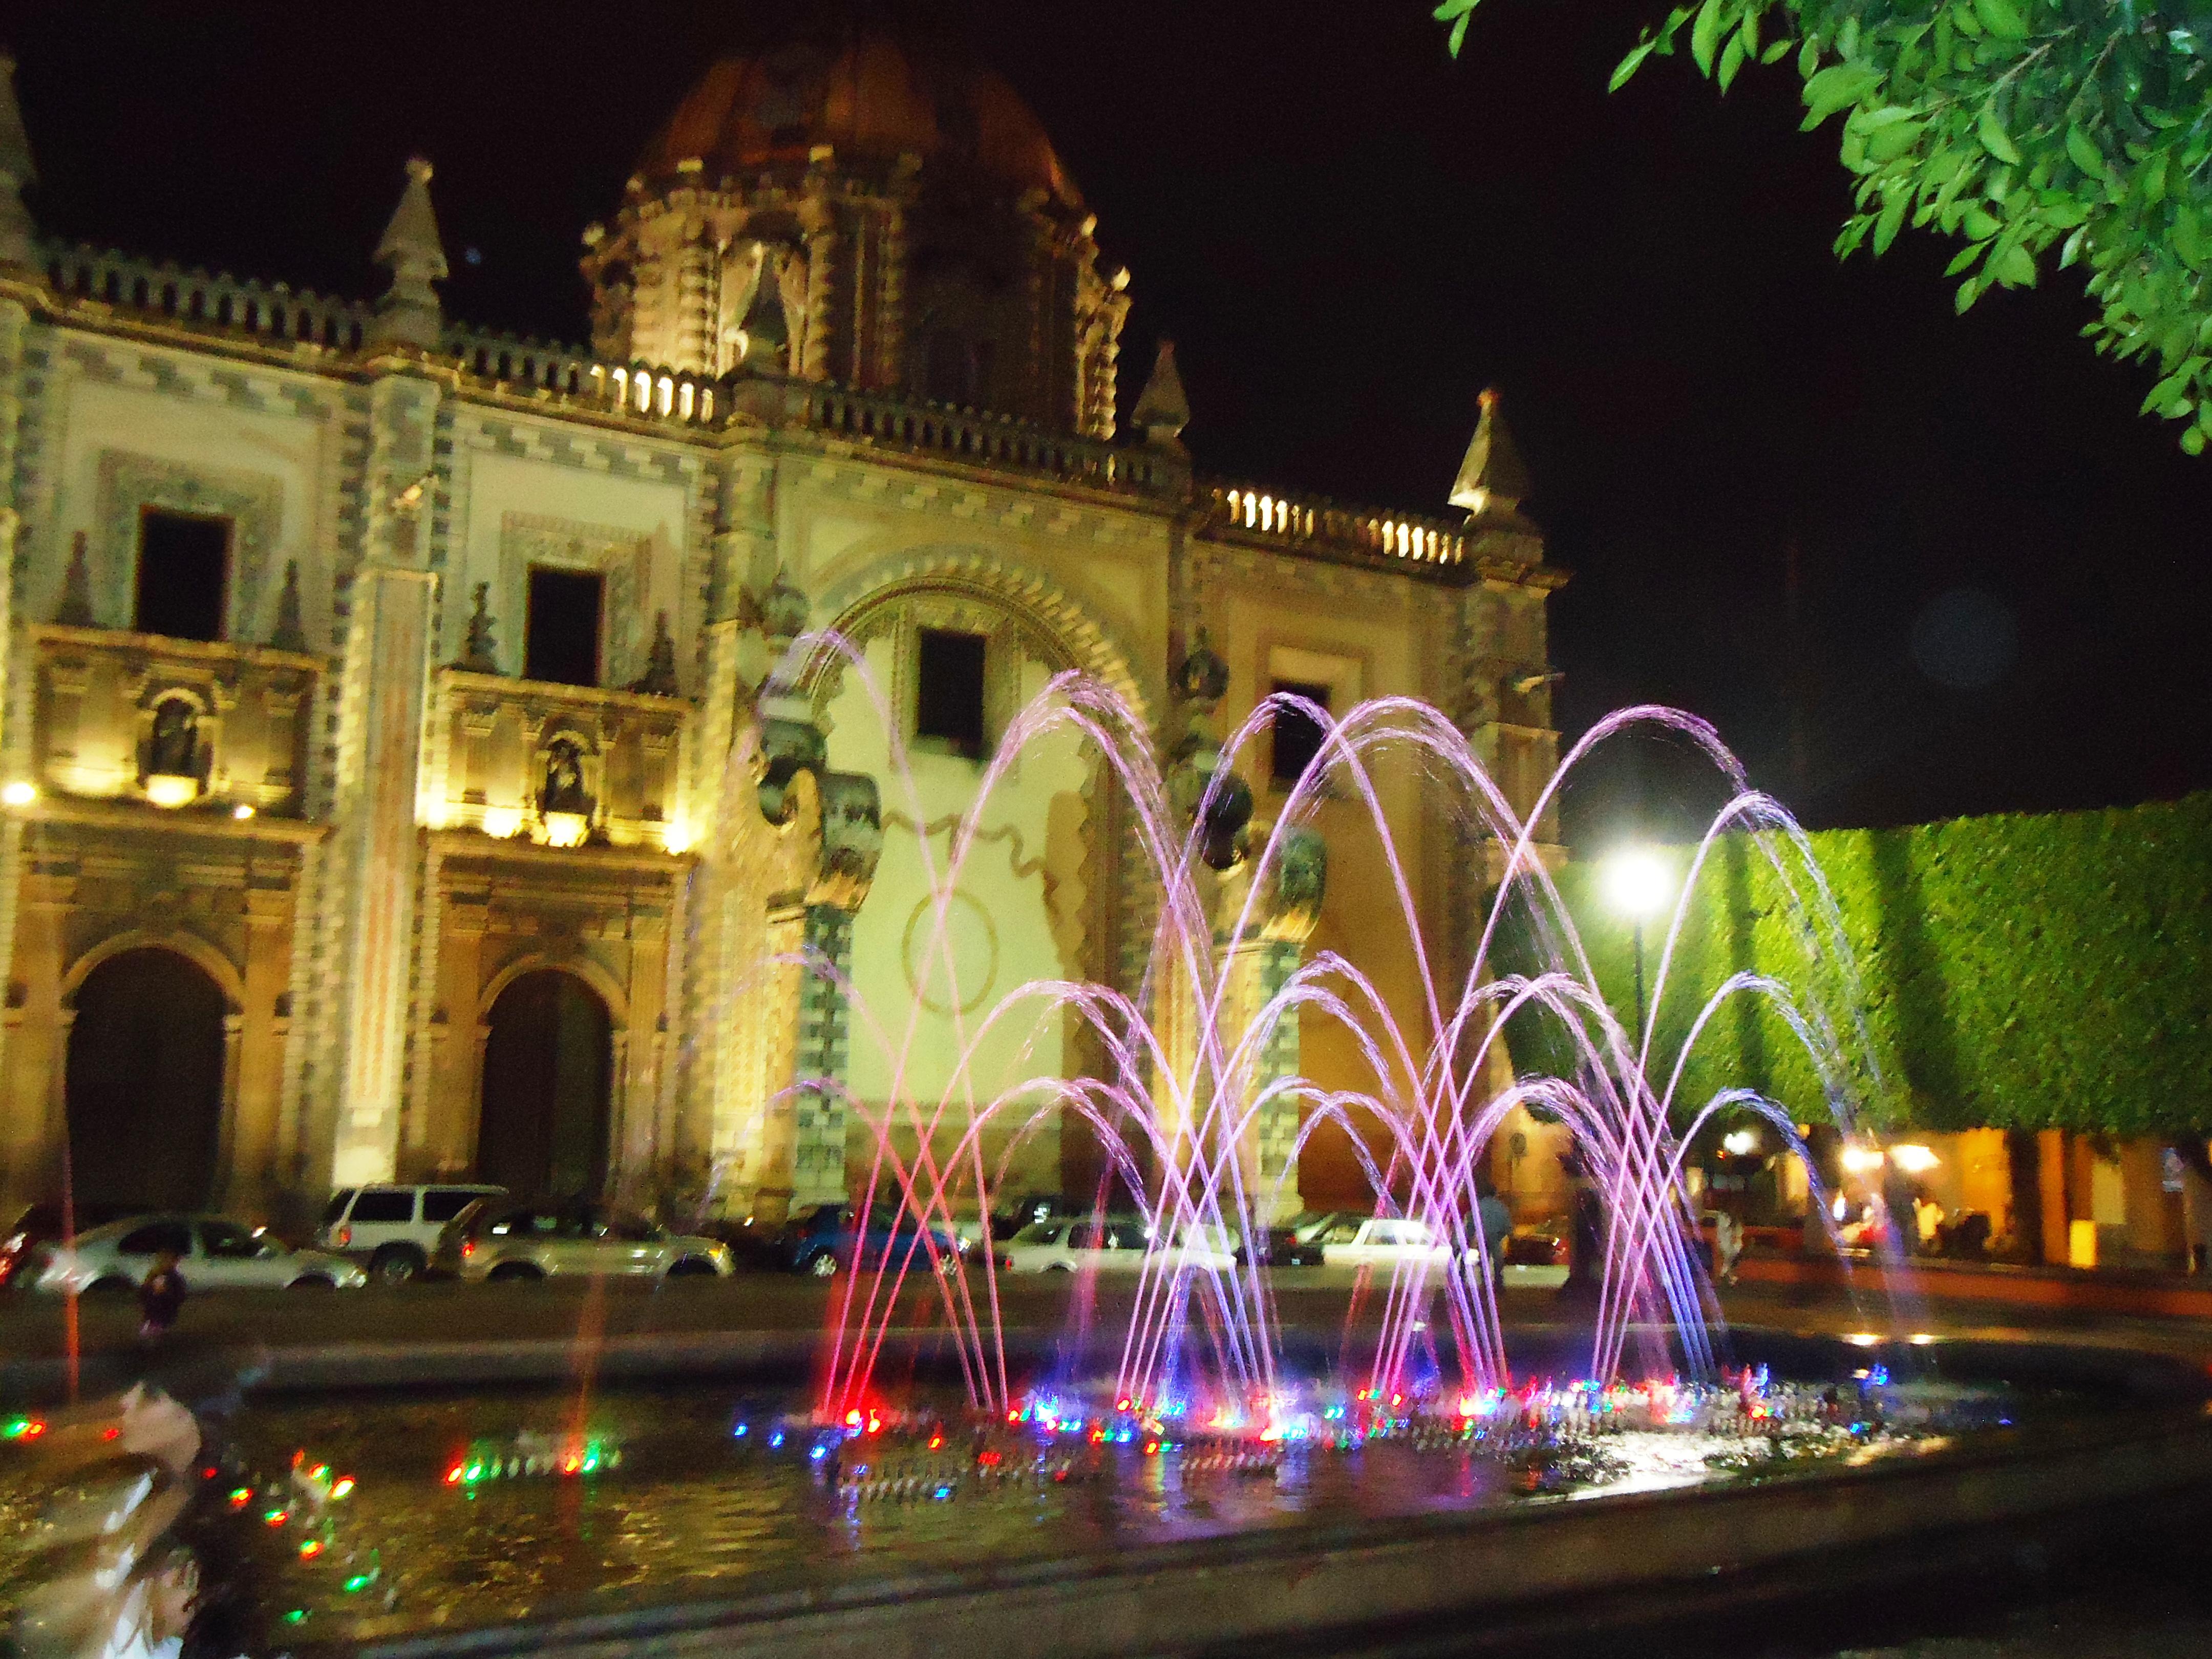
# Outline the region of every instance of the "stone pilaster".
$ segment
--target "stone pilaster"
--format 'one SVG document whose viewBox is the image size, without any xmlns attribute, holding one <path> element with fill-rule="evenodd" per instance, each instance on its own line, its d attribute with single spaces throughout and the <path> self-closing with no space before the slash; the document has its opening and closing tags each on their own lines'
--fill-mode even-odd
<svg viewBox="0 0 2212 1659">
<path fill-rule="evenodd" d="M 840 1201 L 846 1196 L 846 1143 L 848 1118 L 844 1094 L 849 1037 L 852 915 L 830 904 L 811 904 L 805 908 L 804 929 L 805 975 L 800 985 L 793 1085 L 792 1180 L 792 1206 L 794 1212 L 819 1203 Z"/>
</svg>

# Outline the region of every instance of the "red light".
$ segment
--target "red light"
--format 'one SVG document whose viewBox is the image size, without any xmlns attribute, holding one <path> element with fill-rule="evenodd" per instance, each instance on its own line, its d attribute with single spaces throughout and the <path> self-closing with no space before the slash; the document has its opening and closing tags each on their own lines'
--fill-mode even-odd
<svg viewBox="0 0 2212 1659">
<path fill-rule="evenodd" d="M 106 1441 L 112 1442 L 120 1438 L 123 1430 L 118 1426 L 110 1426 L 103 1431 L 102 1438 Z"/>
<path fill-rule="evenodd" d="M 353 1235 L 349 1226 L 338 1228 L 336 1237 L 336 1241 L 340 1249 L 351 1245 Z"/>
<path fill-rule="evenodd" d="M 563 1473 L 573 1475 L 578 1474 L 581 1470 L 583 1460 L 580 1454 L 570 1453 L 563 1458 L 562 1467 Z"/>
<path fill-rule="evenodd" d="M 941 1434 L 933 1434 L 927 1443 L 927 1449 L 933 1450 L 940 1449 L 944 1443 L 944 1437 Z"/>
<path fill-rule="evenodd" d="M 1001 1461 L 1001 1455 L 997 1450 L 986 1450 L 978 1455 L 978 1463 L 984 1467 L 996 1467 Z"/>
<path fill-rule="evenodd" d="M 325 1547 L 323 1541 L 317 1539 L 310 1539 L 303 1542 L 300 1547 L 300 1553 L 303 1559 L 312 1559 L 320 1554 Z"/>
<path fill-rule="evenodd" d="M 288 1510 L 272 1510 L 266 1514 L 264 1518 L 266 1524 L 273 1529 L 283 1528 L 289 1519 Z"/>
<path fill-rule="evenodd" d="M 471 1239 L 463 1241 L 461 1253 L 465 1258 L 471 1256 L 476 1253 L 477 1246 L 476 1241 Z"/>
<path fill-rule="evenodd" d="M 452 1485 L 459 1484 L 463 1480 L 465 1472 L 465 1465 L 457 1464 L 447 1470 L 445 1478 L 446 1484 Z"/>
<path fill-rule="evenodd" d="M 848 1411 L 844 1422 L 848 1427 L 858 1428 L 862 1423 L 862 1413 L 857 1410 Z"/>
</svg>

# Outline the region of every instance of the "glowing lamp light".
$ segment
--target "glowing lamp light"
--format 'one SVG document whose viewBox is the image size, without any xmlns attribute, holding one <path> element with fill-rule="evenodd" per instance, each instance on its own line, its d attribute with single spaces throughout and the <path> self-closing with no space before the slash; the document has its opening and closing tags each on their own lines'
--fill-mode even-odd
<svg viewBox="0 0 2212 1659">
<path fill-rule="evenodd" d="M 1892 1146 L 1888 1150 L 1888 1157 L 1897 1168 L 1910 1175 L 1924 1174 L 1940 1163 L 1940 1159 L 1932 1149 L 1923 1145 L 1907 1143 Z"/>
<path fill-rule="evenodd" d="M 1885 1155 L 1881 1149 L 1875 1146 L 1854 1146 L 1844 1147 L 1840 1155 L 1841 1166 L 1849 1174 L 1863 1175 L 1881 1168 L 1885 1161 Z"/>
<path fill-rule="evenodd" d="M 589 820 L 585 815 L 568 812 L 546 812 L 544 817 L 547 844 L 557 848 L 575 848 L 583 844 L 588 834 Z"/>
<path fill-rule="evenodd" d="M 27 781 L 16 780 L 9 782 L 0 789 L 0 802 L 10 807 L 25 807 L 35 803 L 39 793 L 36 786 Z"/>
<path fill-rule="evenodd" d="M 195 777 L 185 775 L 155 774 L 146 778 L 145 797 L 152 805 L 166 809 L 181 808 L 197 799 L 200 791 L 200 781 Z"/>
<path fill-rule="evenodd" d="M 232 815 L 234 819 L 241 822 L 252 819 L 256 815 L 256 809 L 252 804 L 241 803 L 234 807 Z"/>
<path fill-rule="evenodd" d="M 686 821 L 680 819 L 672 819 L 664 823 L 662 830 L 662 840 L 665 851 L 671 854 L 680 854 L 689 851 L 694 843 L 694 831 Z"/>
<path fill-rule="evenodd" d="M 505 840 L 514 836 L 521 828 L 522 816 L 520 809 L 509 806 L 495 807 L 487 806 L 483 812 L 482 824 L 484 834 L 495 839 Z"/>
<path fill-rule="evenodd" d="M 1656 916 L 1664 909 L 1673 892 L 1674 878 L 1668 863 L 1654 849 L 1631 845 L 1616 849 L 1604 860 L 1601 878 L 1607 902 L 1619 913 L 1641 921 Z"/>
<path fill-rule="evenodd" d="M 1742 1157 L 1751 1155 L 1758 1149 L 1759 1140 L 1755 1131 L 1742 1129 L 1732 1132 L 1724 1137 L 1723 1142 L 1723 1150 L 1731 1156 Z"/>
</svg>

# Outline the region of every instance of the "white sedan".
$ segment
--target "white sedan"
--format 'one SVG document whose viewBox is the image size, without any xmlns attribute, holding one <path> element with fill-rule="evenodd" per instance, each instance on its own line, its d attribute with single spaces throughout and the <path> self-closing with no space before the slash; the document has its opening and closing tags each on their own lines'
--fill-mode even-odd
<svg viewBox="0 0 2212 1659">
<path fill-rule="evenodd" d="M 1234 1267 L 1234 1241 L 1223 1229 L 1191 1224 L 1183 1230 L 1179 1243 L 1162 1249 L 1141 1220 L 1108 1218 L 1103 1221 L 1089 1218 L 1031 1223 L 998 1249 L 998 1265 L 1001 1270 L 1018 1273 L 1074 1272 L 1085 1268 L 1109 1272 L 1136 1272 L 1170 1255 L 1174 1270 L 1229 1271 Z"/>
<path fill-rule="evenodd" d="M 1440 1271 L 1451 1260 L 1449 1247 L 1425 1221 L 1390 1218 L 1346 1218 L 1342 1217 L 1320 1236 L 1324 1266 L 1394 1270 L 1401 1265 Z M 1507 1263 L 1500 1270 L 1500 1282 L 1508 1288 L 1557 1288 L 1568 1276 L 1565 1266 Z M 1470 1271 L 1477 1266 L 1478 1255 L 1471 1247 L 1463 1257 Z"/>
<path fill-rule="evenodd" d="M 368 1284 L 366 1271 L 347 1258 L 316 1250 L 295 1250 L 272 1237 L 221 1215 L 165 1213 L 136 1217 L 80 1233 L 70 1243 L 52 1245 L 34 1284 L 39 1291 L 57 1295 L 134 1290 L 149 1273 L 157 1256 L 165 1251 L 175 1254 L 188 1294 L 227 1288 L 354 1289 Z"/>
</svg>

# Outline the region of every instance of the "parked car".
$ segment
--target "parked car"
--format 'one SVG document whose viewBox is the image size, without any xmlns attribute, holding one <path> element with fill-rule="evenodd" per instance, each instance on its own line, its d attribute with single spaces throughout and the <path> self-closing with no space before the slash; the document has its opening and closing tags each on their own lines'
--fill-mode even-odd
<svg viewBox="0 0 2212 1659">
<path fill-rule="evenodd" d="M 857 1260 L 866 1271 L 887 1264 L 928 1270 L 931 1248 L 920 1243 L 922 1231 L 909 1212 L 894 1205 L 878 1203 L 869 1207 L 865 1240 L 860 1236 L 852 1205 L 823 1204 L 795 1218 L 785 1233 L 781 1249 L 781 1265 L 788 1270 L 823 1279 L 853 1268 Z M 936 1225 L 927 1230 L 939 1271 L 957 1271 L 970 1247 L 966 1240 Z"/>
<path fill-rule="evenodd" d="M 432 1265 L 466 1281 L 514 1282 L 564 1276 L 601 1274 L 670 1279 L 728 1275 L 734 1268 L 728 1248 L 713 1238 L 671 1233 L 647 1220 L 599 1201 L 573 1200 L 515 1202 L 501 1198 L 475 1200 L 443 1229 Z"/>
<path fill-rule="evenodd" d="M 1260 1265 L 1270 1267 L 1301 1267 L 1322 1265 L 1324 1253 L 1320 1237 L 1342 1218 L 1338 1212 L 1301 1212 L 1285 1223 L 1265 1230 Z M 1244 1248 L 1241 1244 L 1236 1255 L 1240 1265 L 1244 1260 Z"/>
<path fill-rule="evenodd" d="M 1235 1265 L 1233 1236 L 1221 1227 L 1187 1224 L 1178 1242 L 1162 1246 L 1139 1218 L 1085 1218 L 1033 1223 L 998 1248 L 998 1265 L 1002 1270 L 1016 1273 L 1074 1272 L 1086 1268 L 1103 1272 L 1134 1272 L 1170 1255 L 1176 1268 L 1229 1270 Z"/>
<path fill-rule="evenodd" d="M 1325 1264 L 1331 1267 L 1364 1267 L 1390 1270 L 1402 1264 L 1442 1267 L 1449 1261 L 1449 1249 L 1424 1221 L 1406 1218 L 1341 1215 L 1318 1236 Z"/>
<path fill-rule="evenodd" d="M 316 1244 L 364 1261 L 373 1277 L 386 1284 L 401 1284 L 426 1270 L 444 1228 L 474 1200 L 503 1196 L 507 1189 L 497 1185 L 439 1183 L 419 1185 L 372 1185 L 336 1191 L 325 1211 Z"/>
<path fill-rule="evenodd" d="M 48 1247 L 64 1238 L 63 1205 L 57 1202 L 30 1205 L 19 1217 L 5 1237 L 0 1239 L 0 1290 L 13 1285 L 28 1286 L 37 1275 L 33 1264 L 42 1260 Z M 149 1213 L 153 1206 L 94 1202 L 75 1205 L 73 1218 L 76 1231 L 82 1233 L 115 1221 Z"/>
<path fill-rule="evenodd" d="M 989 1216 L 988 1232 L 992 1241 L 1007 1240 L 1033 1223 L 1053 1220 L 1067 1220 L 1088 1212 L 1091 1206 L 1060 1194 L 1039 1194 L 1023 1197 L 1000 1206 Z"/>
<path fill-rule="evenodd" d="M 131 1218 L 79 1233 L 72 1242 L 49 1246 L 35 1285 L 40 1291 L 51 1293 L 97 1294 L 135 1289 L 150 1270 L 155 1257 L 165 1250 L 175 1252 L 188 1291 L 192 1294 L 231 1288 L 353 1289 L 367 1285 L 362 1267 L 342 1256 L 314 1249 L 294 1249 L 264 1231 L 222 1215 L 164 1212 Z"/>
</svg>

